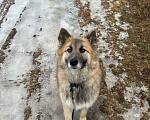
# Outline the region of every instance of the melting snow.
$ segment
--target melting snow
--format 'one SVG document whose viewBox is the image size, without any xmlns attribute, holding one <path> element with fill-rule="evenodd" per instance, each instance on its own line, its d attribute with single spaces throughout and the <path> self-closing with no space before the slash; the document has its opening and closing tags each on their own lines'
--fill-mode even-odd
<svg viewBox="0 0 150 120">
<path fill-rule="evenodd" d="M 128 34 L 127 32 L 120 32 L 119 36 L 118 37 L 118 38 L 124 40 L 122 39 L 127 39 L 129 35 Z"/>
<path fill-rule="evenodd" d="M 74 2 L 75 1 L 69 0 L 65 2 L 61 0 L 35 0 L 15 0 L 15 4 L 11 6 L 6 16 L 7 21 L 3 21 L 2 25 L 0 29 L 0 48 L 3 45 L 7 37 L 11 31 L 15 26 L 17 33 L 11 41 L 10 48 L 11 52 L 4 51 L 8 56 L 5 60 L 3 64 L 1 64 L 0 75 L 0 115 L 2 120 L 20 120 L 24 119 L 24 111 L 26 107 L 27 103 L 27 98 L 28 92 L 26 87 L 24 86 L 29 85 L 29 81 L 24 84 L 20 84 L 20 86 L 16 86 L 17 83 L 29 78 L 28 74 L 36 67 L 32 64 L 33 56 L 33 52 L 40 48 L 42 50 L 42 54 L 36 59 L 42 64 L 40 65 L 42 73 L 45 73 L 40 76 L 39 81 L 42 86 L 40 94 L 41 94 L 41 101 L 37 102 L 36 98 L 38 97 L 38 94 L 34 94 L 29 98 L 28 105 L 32 108 L 31 115 L 28 120 L 36 119 L 36 116 L 41 112 L 47 116 L 43 119 L 49 120 L 51 115 L 53 120 L 60 120 L 64 119 L 63 115 L 62 108 L 58 93 L 56 75 L 56 65 L 58 57 L 57 54 L 57 44 L 58 46 L 57 38 L 60 28 L 64 27 L 75 37 L 79 37 L 81 32 L 80 27 L 78 21 L 80 19 L 78 16 L 78 8 L 75 7 Z M 105 29 L 100 29 L 102 35 L 99 39 L 98 47 L 102 50 L 108 50 L 108 53 L 103 53 L 98 56 L 103 60 L 103 61 L 106 72 L 106 77 L 105 79 L 109 90 L 114 86 L 118 79 L 112 72 L 108 65 L 112 63 L 117 66 L 118 62 L 111 57 L 106 60 L 105 56 L 110 54 L 111 50 L 108 45 L 102 38 L 106 38 L 108 34 L 107 28 L 109 28 L 108 21 L 104 18 L 107 14 L 106 11 L 101 4 L 101 0 L 81 0 L 82 4 L 84 5 L 90 2 L 91 18 L 97 21 L 100 21 L 104 28 Z M 133 114 L 137 113 L 137 117 L 140 113 L 140 107 L 135 108 L 133 104 L 133 108 L 123 115 L 126 120 L 133 120 L 133 117 L 129 117 Z M 122 25 L 119 19 L 120 14 L 118 12 L 115 16 L 117 22 L 116 24 L 127 30 L 129 25 L 130 24 L 124 23 Z M 90 31 L 98 27 L 94 23 L 86 25 L 81 29 Z M 128 37 L 128 34 L 125 32 L 120 32 L 119 38 L 124 39 Z M 133 95 L 128 91 L 132 91 L 132 88 L 127 89 L 126 97 Z M 120 59 L 124 59 L 117 52 L 116 54 Z M 110 8 L 113 6 L 111 1 L 107 1 L 110 3 Z M 122 75 L 124 77 L 127 75 L 124 72 Z M 26 6 L 26 9 L 23 13 L 22 11 Z M 122 42 L 122 47 L 126 46 Z M 149 106 L 146 101 L 145 106 Z M 147 111 L 146 107 L 142 109 Z M 21 19 L 19 17 L 22 12 Z M 2 2 L 0 0 L 0 5 Z M 39 29 L 42 28 L 42 31 Z M 36 37 L 32 36 L 36 35 Z M 130 99 L 130 97 L 126 99 Z"/>
<path fill-rule="evenodd" d="M 126 89 L 128 90 L 125 92 L 125 99 L 130 102 L 130 101 L 134 100 L 138 103 L 136 104 L 132 104 L 132 108 L 127 111 L 129 112 L 124 113 L 123 116 L 126 120 L 140 120 L 140 119 L 142 116 L 142 112 L 148 111 L 148 109 L 149 105 L 147 100 L 143 100 L 145 101 L 144 106 L 145 107 L 141 107 L 141 99 L 136 96 L 135 93 L 140 93 L 141 90 L 145 91 L 143 92 L 148 92 L 148 88 L 147 88 L 144 86 L 140 88 L 141 87 L 136 87 L 135 85 L 131 85 L 131 87 L 127 87 Z"/>
<path fill-rule="evenodd" d="M 5 60 L 0 71 L 0 109 L 0 113 L 1 119 L 6 120 L 19 120 L 24 119 L 24 112 L 27 103 L 31 108 L 31 115 L 28 120 L 35 119 L 40 112 L 48 116 L 42 119 L 50 119 L 50 116 L 52 116 L 54 120 L 59 120 L 63 119 L 63 115 L 62 108 L 58 93 L 56 75 L 57 51 L 57 44 L 58 46 L 57 38 L 60 28 L 63 27 L 67 29 L 70 33 L 75 35 L 75 36 L 79 35 L 80 30 L 78 20 L 78 9 L 74 6 L 74 2 L 71 0 L 66 2 L 59 0 L 55 1 L 43 0 L 45 1 L 37 0 L 15 0 L 15 4 L 11 6 L 6 16 L 7 20 L 2 23 L 2 27 L 0 29 L 0 47 L 2 46 L 6 39 L 12 28 L 16 27 L 17 33 L 11 41 L 11 45 L 10 46 L 11 52 L 7 52 L 7 50 L 4 51 L 8 56 Z M 46 72 L 40 76 L 39 81 L 42 86 L 40 94 L 41 94 L 41 102 L 37 102 L 36 98 L 38 98 L 38 94 L 33 94 L 29 99 L 28 104 L 26 99 L 28 90 L 24 87 L 30 83 L 28 82 L 19 86 L 16 86 L 17 83 L 29 78 L 28 76 L 31 70 L 33 70 L 35 66 L 32 65 L 33 56 L 33 52 L 35 52 L 39 47 L 42 51 L 42 55 L 37 58 L 41 63 L 41 71 Z M 23 13 L 22 11 L 26 6 L 26 9 Z M 22 12 L 21 19 L 19 17 Z M 42 31 L 39 29 L 42 28 Z M 36 35 L 36 37 L 32 36 Z"/>
<path fill-rule="evenodd" d="M 108 22 L 105 17 L 107 16 L 106 8 L 105 10 L 101 4 L 101 1 L 93 0 L 89 0 L 90 4 L 91 15 L 91 19 L 94 19 L 96 21 L 102 22 L 100 23 L 102 24 L 104 28 L 100 29 L 99 29 L 101 34 L 100 38 L 99 39 L 99 44 L 98 42 L 99 49 L 101 49 L 103 51 L 108 50 L 108 53 L 102 52 L 103 53 L 98 56 L 102 59 L 105 69 L 106 73 L 106 77 L 105 80 L 107 84 L 108 89 L 110 89 L 114 86 L 118 79 L 122 79 L 114 75 L 109 67 L 109 64 L 115 64 L 116 66 L 118 65 L 118 61 L 112 59 L 114 58 L 111 57 L 106 59 L 105 56 L 110 54 L 112 50 L 112 49 L 108 47 L 108 43 L 107 43 L 101 38 L 106 38 L 108 36 L 108 32 L 107 30 L 110 26 L 108 24 L 109 20 Z M 99 28 L 99 26 L 96 25 L 92 23 L 93 24 L 88 24 L 88 25 L 83 27 L 82 29 L 85 30 L 89 30 L 89 31 L 95 28 Z M 118 14 L 116 16 L 117 21 L 119 21 L 119 15 L 121 16 L 121 14 Z M 121 33 L 122 37 L 121 39 L 123 39 L 123 37 L 129 37 L 126 35 Z M 110 8 L 113 7 L 112 3 L 110 2 L 112 1 L 109 1 L 110 5 Z M 119 53 L 118 55 L 120 59 L 123 59 L 123 57 L 119 56 Z"/>
</svg>

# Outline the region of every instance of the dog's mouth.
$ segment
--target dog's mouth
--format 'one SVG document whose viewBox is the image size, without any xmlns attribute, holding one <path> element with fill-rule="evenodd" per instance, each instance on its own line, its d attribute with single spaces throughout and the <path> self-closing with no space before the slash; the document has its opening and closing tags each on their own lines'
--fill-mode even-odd
<svg viewBox="0 0 150 120">
<path fill-rule="evenodd" d="M 73 69 L 79 69 L 75 66 L 70 67 Z"/>
</svg>

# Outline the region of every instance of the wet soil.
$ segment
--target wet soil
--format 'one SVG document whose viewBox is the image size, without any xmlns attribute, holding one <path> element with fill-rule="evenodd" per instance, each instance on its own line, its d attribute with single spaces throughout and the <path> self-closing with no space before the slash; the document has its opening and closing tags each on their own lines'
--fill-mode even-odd
<svg viewBox="0 0 150 120">
<path fill-rule="evenodd" d="M 119 20 L 127 22 L 133 27 L 126 31 L 130 34 L 128 39 L 124 41 L 127 46 L 122 48 L 118 47 L 120 46 L 115 44 L 119 41 L 121 41 L 114 36 L 115 39 L 109 37 L 109 41 L 113 41 L 113 51 L 117 50 L 123 57 L 124 59 L 120 62 L 122 63 L 122 67 L 117 66 L 117 68 L 116 69 L 114 65 L 110 65 L 111 69 L 113 67 L 112 71 L 114 75 L 118 75 L 122 73 L 122 72 L 126 72 L 128 76 L 125 80 L 127 83 L 125 86 L 130 86 L 131 83 L 135 83 L 136 85 L 141 87 L 141 80 L 144 84 L 144 85 L 148 86 L 148 87 L 150 91 L 150 58 L 149 60 L 150 52 L 150 46 L 149 48 L 150 42 L 149 40 L 150 36 L 150 32 L 149 34 L 150 28 L 150 13 L 148 12 L 150 7 L 150 3 L 149 1 L 141 0 L 124 0 L 120 1 L 120 4 L 118 5 L 115 0 L 114 1 L 114 6 L 112 10 L 115 12 L 120 12 L 122 15 Z M 149 101 L 150 94 L 146 93 L 142 93 L 144 94 L 142 99 L 145 100 L 147 99 Z M 121 103 L 128 102 L 124 100 L 122 96 L 120 100 L 117 102 L 122 101 Z M 127 106 L 129 106 L 128 109 L 131 108 L 131 104 L 128 103 Z M 104 4 L 107 7 L 108 4 L 105 4 L 108 1 L 104 1 Z M 123 90 L 119 90 L 116 91 L 120 91 L 121 95 L 122 95 Z M 119 59 L 114 57 L 119 63 Z M 121 29 L 117 32 L 124 31 Z M 140 119 L 144 119 L 147 117 L 143 117 Z M 129 4 L 129 7 L 127 7 L 127 4 Z M 120 86 L 120 85 L 118 86 L 123 87 L 122 85 Z M 115 112 L 118 112 L 115 110 L 114 108 Z M 110 16 L 113 17 L 113 15 Z M 110 92 L 113 93 L 113 91 Z M 121 112 L 120 109 L 119 112 Z"/>
<path fill-rule="evenodd" d="M 109 90 L 107 89 L 107 85 L 105 84 L 103 86 L 101 94 L 106 96 L 105 102 L 103 103 L 99 106 L 99 110 L 103 113 L 108 114 L 106 115 L 111 115 L 110 120 L 124 120 L 124 118 L 119 114 L 122 114 L 128 111 L 125 109 L 129 109 L 132 108 L 132 104 L 136 104 L 135 100 L 130 102 L 124 99 L 124 92 L 126 89 L 126 87 L 130 87 L 131 82 L 136 84 L 136 85 L 141 87 L 141 80 L 144 84 L 144 85 L 148 86 L 150 91 L 150 58 L 149 60 L 150 52 L 150 40 L 149 42 L 150 35 L 149 30 L 150 32 L 150 13 L 149 11 L 150 7 L 150 3 L 149 1 L 141 0 L 143 1 L 135 0 L 118 0 L 120 3 L 118 4 L 117 0 L 112 0 L 112 4 L 114 5 L 112 9 L 113 13 L 107 15 L 106 18 L 108 20 L 115 24 L 116 20 L 115 21 L 114 13 L 117 12 L 121 13 L 122 15 L 119 19 L 128 23 L 133 27 L 126 31 L 129 33 L 129 38 L 123 42 L 128 46 L 120 48 L 118 42 L 119 44 L 120 40 L 117 36 L 121 31 L 125 31 L 125 30 L 116 25 L 117 31 L 116 31 L 112 28 L 111 30 L 109 27 L 109 33 L 113 36 L 111 37 L 107 37 L 106 41 L 111 45 L 112 51 L 110 54 L 111 55 L 113 59 L 119 61 L 117 62 L 123 64 L 121 65 L 116 66 L 113 64 L 108 65 L 112 69 L 112 73 L 117 76 L 118 76 L 123 73 L 126 72 L 128 76 L 124 80 L 125 83 L 122 83 L 119 79 L 118 82 L 114 87 Z M 79 21 L 81 29 L 88 24 L 92 22 L 97 25 L 101 26 L 101 23 L 93 21 L 91 18 L 89 6 L 90 4 L 89 2 L 83 6 L 80 0 L 76 0 L 75 4 L 79 8 L 78 15 L 81 19 L 81 21 Z M 138 93 L 144 97 L 140 99 L 144 101 L 147 100 L 149 101 L 150 94 L 146 93 Z M 103 0 L 102 4 L 105 8 L 109 8 L 109 3 L 107 0 Z M 115 56 L 115 51 L 117 51 L 121 54 L 124 59 L 122 60 L 117 56 Z M 143 114 L 144 115 L 141 119 L 149 120 L 148 119 L 148 114 Z M 101 28 L 99 27 L 95 29 L 99 35 L 101 35 L 100 31 L 97 29 Z M 140 105 L 144 107 L 144 103 L 142 101 Z M 106 57 L 106 59 L 111 57 L 109 55 L 104 57 Z M 103 51 L 99 50 L 100 54 Z M 89 120 L 93 118 L 89 117 Z M 106 82 L 104 80 L 103 83 L 105 83 Z M 128 5 L 126 5 L 129 4 L 129 8 Z"/>
<path fill-rule="evenodd" d="M 30 107 L 26 107 L 25 111 L 24 112 L 24 120 L 28 120 L 31 114 L 31 108 Z"/>
</svg>

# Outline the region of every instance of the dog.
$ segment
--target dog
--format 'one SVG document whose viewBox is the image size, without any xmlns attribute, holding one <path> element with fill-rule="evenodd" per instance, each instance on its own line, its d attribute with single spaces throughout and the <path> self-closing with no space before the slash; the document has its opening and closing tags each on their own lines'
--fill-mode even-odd
<svg viewBox="0 0 150 120">
<path fill-rule="evenodd" d="M 62 28 L 61 29 L 58 37 L 59 45 L 59 52 L 58 50 L 59 58 L 57 68 L 57 72 L 58 86 L 59 94 L 61 99 L 64 112 L 65 120 L 74 120 L 74 115 L 75 111 L 80 111 L 79 119 L 82 120 L 86 120 L 86 115 L 88 110 L 93 104 L 96 100 L 100 93 L 100 85 L 102 77 L 102 70 L 101 70 L 99 65 L 99 61 L 93 48 L 94 45 L 97 41 L 96 35 L 96 31 L 92 31 L 87 37 L 81 38 L 76 38 L 72 37 L 66 29 Z"/>
</svg>

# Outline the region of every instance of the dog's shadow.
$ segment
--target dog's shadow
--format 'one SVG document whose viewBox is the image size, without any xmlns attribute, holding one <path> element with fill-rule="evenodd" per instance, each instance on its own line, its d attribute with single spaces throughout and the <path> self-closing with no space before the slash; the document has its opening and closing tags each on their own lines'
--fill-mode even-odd
<svg viewBox="0 0 150 120">
<path fill-rule="evenodd" d="M 105 101 L 106 97 L 107 96 L 102 95 L 101 94 L 91 108 L 89 108 L 87 115 L 87 120 L 105 120 L 103 119 L 108 120 L 109 120 L 109 116 L 106 114 L 101 112 L 99 107 L 101 106 L 99 105 L 103 105 Z M 103 91 L 103 87 L 106 87 L 107 86 L 105 81 L 106 80 L 102 79 L 101 84 L 101 91 Z M 75 116 L 74 120 L 79 120 L 80 112 L 82 111 L 77 111 L 75 115 Z"/>
<path fill-rule="evenodd" d="M 108 120 L 109 120 L 107 115 L 101 112 L 99 108 L 99 106 L 103 104 L 105 97 L 102 95 L 100 95 L 94 104 L 88 111 L 87 116 L 87 120 L 105 120 L 103 119 Z M 75 112 L 74 116 L 74 120 L 79 120 L 79 118 L 81 110 L 79 110 Z"/>
<path fill-rule="evenodd" d="M 100 111 L 99 107 L 101 106 L 99 105 L 102 105 L 104 101 L 105 97 L 106 96 L 100 95 L 94 104 L 88 111 L 87 116 L 87 120 L 105 120 L 103 119 L 108 120 L 109 120 L 108 116 Z"/>
</svg>

